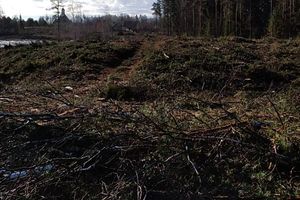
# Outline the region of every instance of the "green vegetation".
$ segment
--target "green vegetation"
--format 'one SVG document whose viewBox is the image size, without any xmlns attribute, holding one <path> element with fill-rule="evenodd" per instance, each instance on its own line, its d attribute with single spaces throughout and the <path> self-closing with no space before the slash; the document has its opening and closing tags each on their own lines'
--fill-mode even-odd
<svg viewBox="0 0 300 200">
<path fill-rule="evenodd" d="M 254 40 L 250 42 L 240 42 L 235 38 L 225 38 L 217 40 L 204 38 L 197 40 L 191 38 L 187 38 L 183 40 L 170 40 L 166 42 L 162 48 L 147 55 L 147 56 L 139 74 L 145 78 L 140 78 L 144 83 L 144 79 L 156 85 L 156 87 L 167 89 L 174 88 L 190 89 L 214 90 L 218 91 L 225 86 L 227 92 L 231 90 L 263 90 L 265 91 L 272 88 L 277 88 L 293 81 L 299 77 L 299 70 L 300 60 L 296 58 L 299 53 L 299 43 L 296 42 L 280 41 L 269 43 L 263 40 Z M 167 57 L 162 53 L 166 51 Z"/>
</svg>

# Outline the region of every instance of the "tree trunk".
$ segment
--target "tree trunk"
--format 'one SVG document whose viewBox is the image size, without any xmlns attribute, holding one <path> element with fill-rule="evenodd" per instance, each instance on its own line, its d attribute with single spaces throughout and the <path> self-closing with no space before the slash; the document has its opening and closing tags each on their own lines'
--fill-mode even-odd
<svg viewBox="0 0 300 200">
<path fill-rule="evenodd" d="M 218 0 L 215 0 L 215 36 L 218 37 Z"/>
<path fill-rule="evenodd" d="M 202 0 L 200 0 L 199 9 L 199 35 L 201 35 L 202 29 Z"/>
<path fill-rule="evenodd" d="M 235 36 L 238 36 L 238 11 L 239 1 L 237 1 L 235 5 Z"/>
<path fill-rule="evenodd" d="M 250 24 L 250 38 L 252 38 L 252 0 L 250 0 L 250 20 L 249 18 L 250 22 L 249 21 Z"/>
</svg>

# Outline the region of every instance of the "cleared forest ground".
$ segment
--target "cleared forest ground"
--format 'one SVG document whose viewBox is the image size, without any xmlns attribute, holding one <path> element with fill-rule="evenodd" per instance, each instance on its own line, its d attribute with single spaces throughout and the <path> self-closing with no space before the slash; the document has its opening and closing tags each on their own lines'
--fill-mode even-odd
<svg viewBox="0 0 300 200">
<path fill-rule="evenodd" d="M 0 185 L 0 199 L 144 199 L 148 200 L 173 199 L 257 198 L 261 197 L 282 199 L 300 197 L 300 41 L 271 39 L 251 40 L 240 38 L 223 38 L 219 39 L 153 36 L 114 40 L 106 42 L 93 41 L 56 43 L 0 49 Z"/>
</svg>

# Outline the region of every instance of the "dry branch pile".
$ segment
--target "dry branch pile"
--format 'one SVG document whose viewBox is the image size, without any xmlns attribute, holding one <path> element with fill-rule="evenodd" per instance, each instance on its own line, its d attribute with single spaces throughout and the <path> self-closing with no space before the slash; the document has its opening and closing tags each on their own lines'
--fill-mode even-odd
<svg viewBox="0 0 300 200">
<path fill-rule="evenodd" d="M 32 114 L 0 113 L 1 121 L 1 165 L 6 167 L 0 170 L 1 178 L 1 194 L 4 199 L 20 199 L 25 197 L 31 199 L 39 199 L 43 197 L 49 199 L 93 199 L 97 198 L 108 199 L 186 199 L 214 198 L 220 195 L 227 197 L 256 197 L 261 192 L 273 191 L 270 197 L 289 197 L 298 185 L 299 167 L 299 146 L 292 146 L 288 152 L 278 147 L 271 138 L 262 133 L 262 129 L 268 129 L 270 125 L 258 122 L 244 121 L 228 110 L 226 105 L 222 103 L 214 103 L 198 100 L 198 104 L 206 104 L 213 108 L 216 116 L 210 116 L 210 120 L 205 122 L 183 109 L 174 107 L 166 107 L 159 109 L 157 104 L 146 112 L 139 108 L 131 107 L 124 109 L 115 102 L 111 102 L 110 106 L 91 111 L 82 109 L 80 113 L 61 117 L 56 114 Z M 221 116 L 227 122 L 219 127 L 216 123 Z M 198 111 L 206 115 L 211 115 L 200 109 Z"/>
</svg>

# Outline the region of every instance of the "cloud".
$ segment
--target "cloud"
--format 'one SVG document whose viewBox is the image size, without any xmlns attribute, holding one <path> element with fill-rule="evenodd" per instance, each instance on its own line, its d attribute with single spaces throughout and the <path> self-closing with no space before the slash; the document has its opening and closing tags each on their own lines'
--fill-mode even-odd
<svg viewBox="0 0 300 200">
<path fill-rule="evenodd" d="M 154 0 L 76 0 L 82 4 L 82 10 L 85 15 L 91 15 L 96 16 L 94 15 L 115 14 L 119 14 L 124 13 L 132 15 L 142 14 L 151 15 L 151 6 Z M 50 15 L 53 13 L 47 9 L 51 7 L 50 0 L 0 0 L 0 4 L 3 8 L 6 15 L 12 16 L 21 14 L 25 17 L 33 17 L 38 18 L 36 17 L 46 15 Z"/>
<path fill-rule="evenodd" d="M 150 0 L 130 0 L 132 1 L 124 0 L 91 0 L 86 7 L 85 11 L 94 15 L 105 14 L 109 13 L 114 14 L 126 13 L 129 14 L 133 15 L 140 14 L 147 14 L 147 15 L 151 14 L 150 9 L 151 9 L 152 1 Z"/>
</svg>

